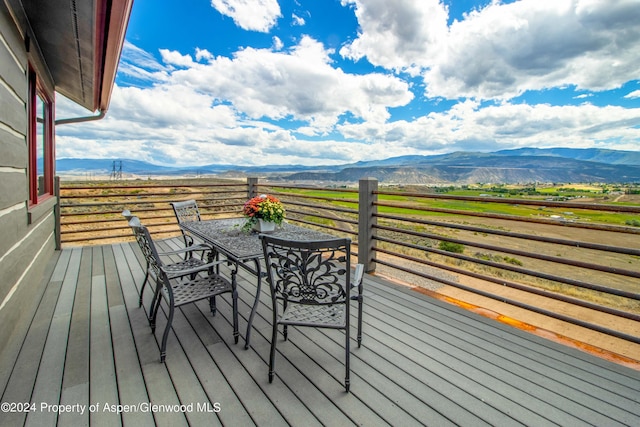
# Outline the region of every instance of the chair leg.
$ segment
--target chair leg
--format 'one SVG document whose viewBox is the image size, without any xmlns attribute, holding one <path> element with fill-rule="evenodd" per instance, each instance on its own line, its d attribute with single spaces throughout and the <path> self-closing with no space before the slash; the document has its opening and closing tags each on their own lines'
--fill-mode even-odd
<svg viewBox="0 0 640 427">
<path fill-rule="evenodd" d="M 270 352 L 269 371 L 268 376 L 270 384 L 273 381 L 275 365 L 276 344 L 277 338 L 278 326 L 276 321 L 274 318 L 274 322 L 272 330 L 272 335 Z"/>
<path fill-rule="evenodd" d="M 161 363 L 164 363 L 166 356 L 166 347 L 167 341 L 171 326 L 174 314 L 174 306 L 171 302 L 169 309 L 169 314 L 167 320 L 167 324 L 164 331 L 162 341 L 160 352 L 160 359 Z"/>
<path fill-rule="evenodd" d="M 345 378 L 345 386 L 346 392 L 350 392 L 350 340 L 349 327 L 348 323 L 345 332 L 345 351 L 346 355 L 345 362 L 346 373 Z"/>
<path fill-rule="evenodd" d="M 284 324 L 286 325 L 283 325 L 283 333 L 284 341 L 287 341 L 288 339 L 288 325 Z M 285 310 L 286 312 L 287 306 L 287 300 L 284 300 L 283 303 L 283 314 Z"/>
<path fill-rule="evenodd" d="M 233 331 L 234 341 L 236 345 L 239 340 L 238 314 L 238 293 L 236 288 L 234 287 L 232 291 L 232 304 L 233 326 Z"/>
<path fill-rule="evenodd" d="M 139 307 L 143 306 L 142 305 L 143 299 L 143 293 L 149 279 L 149 269 L 147 268 L 144 281 L 141 288 L 140 292 L 139 301 Z"/>
<path fill-rule="evenodd" d="M 357 339 L 357 343 L 359 349 L 361 347 L 362 339 L 362 327 L 363 305 L 363 299 L 362 295 L 358 295 L 358 322 Z"/>
<path fill-rule="evenodd" d="M 216 297 L 214 296 L 209 298 L 209 303 L 212 316 L 215 316 L 217 311 L 216 304 Z"/>
<path fill-rule="evenodd" d="M 162 297 L 156 292 L 155 294 L 154 292 L 154 297 L 151 306 L 151 311 L 149 319 L 152 333 L 155 333 L 156 321 L 157 314 L 159 310 L 161 299 Z"/>
</svg>

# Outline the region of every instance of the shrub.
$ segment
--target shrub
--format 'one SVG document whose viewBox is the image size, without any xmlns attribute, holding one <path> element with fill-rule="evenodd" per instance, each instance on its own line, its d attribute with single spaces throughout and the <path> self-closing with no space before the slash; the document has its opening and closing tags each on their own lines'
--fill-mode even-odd
<svg viewBox="0 0 640 427">
<path fill-rule="evenodd" d="M 512 257 L 505 256 L 503 259 L 507 263 L 519 266 L 523 266 L 523 265 L 522 261 Z"/>
<path fill-rule="evenodd" d="M 464 251 L 464 246 L 463 244 L 445 241 L 440 241 L 439 245 L 439 249 L 450 252 L 455 253 L 463 253 Z"/>
</svg>

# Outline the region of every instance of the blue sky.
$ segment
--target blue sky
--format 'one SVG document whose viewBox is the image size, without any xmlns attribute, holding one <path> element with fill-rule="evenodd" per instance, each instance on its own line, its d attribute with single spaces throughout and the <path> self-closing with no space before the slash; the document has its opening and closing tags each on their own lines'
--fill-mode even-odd
<svg viewBox="0 0 640 427">
<path fill-rule="evenodd" d="M 444 0 L 135 0 L 109 110 L 104 120 L 57 127 L 57 158 L 131 158 L 163 165 L 239 164 L 244 165 L 285 164 L 328 165 L 414 154 L 432 155 L 456 151 L 488 151 L 524 147 L 562 147 L 634 150 L 640 149 L 640 2 L 636 0 L 524 0 L 518 1 Z M 57 118 L 88 114 L 59 96 Z"/>
</svg>

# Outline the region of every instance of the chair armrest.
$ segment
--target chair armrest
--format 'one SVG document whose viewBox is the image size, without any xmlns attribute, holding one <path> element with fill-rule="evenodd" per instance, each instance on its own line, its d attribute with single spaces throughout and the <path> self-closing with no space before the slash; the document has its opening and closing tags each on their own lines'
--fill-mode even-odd
<svg viewBox="0 0 640 427">
<path fill-rule="evenodd" d="M 199 265 L 194 267 L 182 269 L 178 271 L 174 270 L 169 270 L 164 267 L 165 266 L 161 267 L 164 273 L 168 275 L 170 278 L 181 277 L 209 270 L 218 265 L 227 262 L 226 260 L 219 260 L 208 263 Z"/>
<path fill-rule="evenodd" d="M 163 252 L 159 252 L 159 255 L 164 256 L 175 255 L 189 252 L 200 251 L 211 251 L 214 249 L 210 246 L 205 244 L 197 244 L 199 245 L 194 245 L 175 250 Z"/>
</svg>

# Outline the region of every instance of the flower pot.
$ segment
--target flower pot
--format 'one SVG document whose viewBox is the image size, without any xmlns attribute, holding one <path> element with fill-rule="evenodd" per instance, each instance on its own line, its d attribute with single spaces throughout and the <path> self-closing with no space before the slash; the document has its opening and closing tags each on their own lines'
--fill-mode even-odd
<svg viewBox="0 0 640 427">
<path fill-rule="evenodd" d="M 262 220 L 264 219 L 258 219 L 258 221 L 253 225 L 253 229 L 258 232 L 265 233 L 270 233 L 274 231 L 276 226 L 276 222 L 266 221 Z"/>
</svg>

